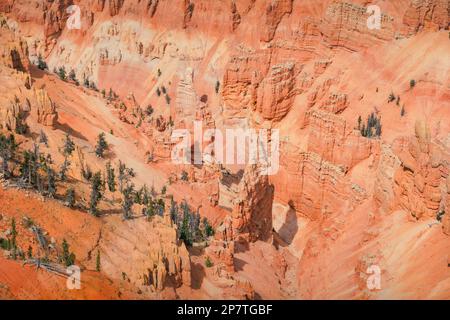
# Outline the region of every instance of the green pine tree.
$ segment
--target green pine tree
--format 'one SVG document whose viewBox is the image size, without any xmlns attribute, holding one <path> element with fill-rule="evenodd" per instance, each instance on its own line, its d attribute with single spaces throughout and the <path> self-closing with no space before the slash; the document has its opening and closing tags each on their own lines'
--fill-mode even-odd
<svg viewBox="0 0 450 320">
<path fill-rule="evenodd" d="M 55 174 L 54 170 L 48 167 L 46 168 L 47 176 L 47 181 L 48 185 L 47 190 L 47 194 L 50 198 L 54 198 L 56 194 L 56 183 Z"/>
<path fill-rule="evenodd" d="M 215 91 L 217 95 L 219 92 L 220 87 L 220 83 L 217 79 L 215 86 Z"/>
<path fill-rule="evenodd" d="M 75 190 L 72 188 L 68 188 L 70 189 L 67 189 L 65 197 L 66 204 L 68 207 L 73 208 L 75 204 Z"/>
<path fill-rule="evenodd" d="M 96 271 L 99 272 L 100 272 L 101 268 L 101 261 L 100 252 L 101 251 L 97 250 L 96 263 Z"/>
<path fill-rule="evenodd" d="M 10 240 L 11 255 L 14 260 L 18 259 L 17 258 L 17 235 L 16 223 L 15 218 L 12 218 L 11 225 L 11 242 Z"/>
<path fill-rule="evenodd" d="M 58 75 L 61 80 L 65 81 L 66 79 L 66 71 L 64 66 L 63 66 L 59 68 L 58 71 Z"/>
<path fill-rule="evenodd" d="M 134 189 L 134 185 L 132 184 L 128 184 L 123 190 L 122 192 L 123 198 L 122 202 L 123 214 L 124 219 L 128 219 L 131 218 L 132 214 L 133 199 L 132 197 Z"/>
<path fill-rule="evenodd" d="M 96 172 L 93 176 L 91 180 L 91 186 L 90 203 L 89 212 L 93 215 L 95 216 L 99 216 L 98 207 L 97 209 L 98 204 L 102 197 L 102 192 L 101 194 L 102 186 L 101 172 Z"/>
<path fill-rule="evenodd" d="M 62 261 L 67 267 L 73 265 L 75 262 L 75 254 L 72 252 L 70 252 L 70 248 L 68 243 L 67 243 L 66 239 L 63 239 L 62 246 L 62 250 L 63 252 Z"/>
<path fill-rule="evenodd" d="M 71 139 L 69 134 L 67 133 L 66 132 L 65 139 L 65 140 L 63 148 L 63 153 L 65 156 L 69 156 L 72 154 L 75 149 L 75 145 L 74 143 Z"/>
<path fill-rule="evenodd" d="M 97 157 L 102 158 L 104 157 L 104 153 L 105 151 L 108 147 L 108 143 L 106 142 L 105 135 L 104 133 L 100 133 L 98 137 L 97 143 L 95 148 L 95 152 L 97 156 Z"/>
<path fill-rule="evenodd" d="M 115 174 L 114 169 L 111 165 L 111 162 L 107 162 L 106 167 L 107 176 L 107 180 L 108 188 L 110 192 L 115 192 L 116 190 Z"/>
</svg>

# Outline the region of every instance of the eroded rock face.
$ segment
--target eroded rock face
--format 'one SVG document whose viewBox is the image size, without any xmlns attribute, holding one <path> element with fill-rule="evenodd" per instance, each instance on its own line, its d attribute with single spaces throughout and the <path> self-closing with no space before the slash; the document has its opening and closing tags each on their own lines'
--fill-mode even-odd
<svg viewBox="0 0 450 320">
<path fill-rule="evenodd" d="M 415 33 L 422 29 L 435 29 L 448 28 L 449 20 L 449 14 L 448 14 L 450 6 L 449 2 L 445 0 L 429 0 L 425 1 L 415 0 L 411 0 L 408 8 L 403 17 L 403 23 L 409 28 L 409 32 Z"/>
<path fill-rule="evenodd" d="M 6 106 L 3 106 L 0 110 L 0 120 L 1 120 L 0 124 L 2 128 L 13 131 L 17 128 L 18 122 L 22 112 L 23 111 L 19 100 L 15 97 L 10 97 L 10 99 L 1 99 L 6 102 Z"/>
<path fill-rule="evenodd" d="M 361 6 L 348 1 L 334 0 L 328 7 L 324 18 L 324 22 L 321 26 L 321 30 L 325 34 L 327 43 L 331 46 L 342 47 L 351 50 L 356 50 L 362 47 L 368 47 L 376 43 L 393 39 L 394 35 L 393 18 L 383 14 L 381 20 L 381 30 L 370 30 L 367 26 L 367 20 L 369 16 L 366 6 Z"/>
<path fill-rule="evenodd" d="M 222 288 L 224 297 L 232 299 L 238 299 L 253 300 L 255 297 L 255 292 L 250 282 L 237 276 L 234 262 L 235 252 L 235 240 L 233 236 L 233 219 L 229 214 L 217 229 L 214 239 L 205 250 L 208 257 L 212 258 L 214 262 L 213 271 L 214 276 Z"/>
<path fill-rule="evenodd" d="M 436 218 L 440 209 L 444 208 L 447 201 L 446 196 L 448 192 L 446 182 L 449 172 L 449 168 L 450 158 L 448 152 L 436 144 L 430 142 L 428 136 L 429 132 L 426 128 L 422 131 L 419 129 L 425 127 L 419 124 L 416 138 L 409 139 L 398 145 L 398 156 L 401 162 L 401 167 L 397 171 L 394 178 L 396 183 L 394 190 L 400 206 L 406 209 L 416 218 L 427 217 Z"/>
<path fill-rule="evenodd" d="M 15 34 L 4 17 L 0 17 L 1 30 L 2 36 L 1 42 L 0 57 L 0 64 L 18 71 L 24 72 L 28 72 L 30 63 L 28 57 L 28 48 L 27 43 L 18 36 L 15 35 Z"/>
<path fill-rule="evenodd" d="M 33 112 L 36 112 L 37 122 L 42 124 L 45 126 L 53 127 L 56 123 L 57 117 L 56 107 L 48 95 L 45 89 L 35 89 L 34 92 L 36 104 L 33 108 Z"/>
<path fill-rule="evenodd" d="M 24 42 L 12 36 L 2 37 L 1 76 L 8 80 L 0 95 L 0 125 L 13 131 L 22 112 L 30 113 L 29 121 L 51 126 L 56 122 L 56 105 L 64 111 L 59 114 L 88 136 L 114 127 L 113 151 L 126 155 L 142 176 L 149 178 L 148 170 L 154 170 L 158 188 L 166 185 L 180 197 L 196 198 L 197 204 L 212 203 L 207 213 L 216 228 L 216 235 L 205 252 L 215 262 L 210 271 L 222 298 L 252 299 L 256 296 L 254 283 L 268 278 L 283 285 L 284 297 L 318 298 L 341 297 L 375 298 L 375 293 L 355 293 L 363 289 L 370 263 L 387 263 L 383 271 L 396 281 L 401 275 L 391 276 L 396 266 L 418 267 L 411 257 L 397 265 L 385 257 L 397 256 L 389 251 L 398 233 L 414 254 L 423 252 L 415 242 L 424 239 L 443 252 L 450 230 L 450 199 L 447 124 L 448 81 L 440 70 L 449 67 L 440 57 L 448 51 L 446 34 L 442 32 L 420 34 L 421 30 L 434 30 L 448 26 L 447 1 L 420 1 L 400 0 L 394 4 L 378 2 L 383 8 L 381 31 L 367 28 L 367 0 L 342 1 L 245 0 L 227 1 L 195 0 L 162 1 L 110 0 L 82 1 L 82 32 L 65 29 L 67 1 L 0 1 L 0 8 L 18 21 L 29 42 L 33 56 L 45 52 L 50 66 L 74 68 L 80 81 L 83 74 L 107 91 L 111 88 L 120 95 L 105 104 L 98 93 L 66 83 L 49 74 L 36 82 L 52 81 L 65 94 L 72 93 L 67 101 L 48 86 L 29 89 L 27 51 Z M 122 223 L 109 216 L 98 246 L 102 254 L 102 268 L 116 280 L 125 279 L 138 287 L 161 292 L 190 285 L 190 254 L 177 240 L 170 222 L 156 217 L 151 223 L 140 218 Z M 259 176 L 257 168 L 249 167 L 226 182 L 220 175 L 222 168 L 207 165 L 174 167 L 171 163 L 172 129 L 191 128 L 193 120 L 203 120 L 203 128 L 225 128 L 229 125 L 280 128 L 289 138 L 281 144 L 280 172 L 272 177 Z M 250 242 L 255 246 L 263 241 L 274 260 L 267 267 L 267 274 L 255 276 L 251 266 L 268 258 L 248 247 L 248 265 L 236 267 L 237 246 Z M 382 137 L 364 138 L 356 126 L 358 117 L 373 111 L 383 119 Z M 423 96 L 437 103 L 428 109 L 432 117 L 442 117 L 442 130 L 435 123 L 417 122 L 414 135 L 413 121 L 421 107 L 415 98 Z M 440 274 L 426 279 L 427 292 L 439 292 L 439 277 L 448 274 L 439 257 L 430 269 Z M 78 147 L 72 159 L 72 176 L 80 179 L 80 167 L 90 161 L 89 150 L 83 154 Z M 120 149 L 130 138 L 139 146 L 138 157 Z M 423 239 L 416 233 L 430 219 L 443 224 L 428 230 Z M 398 107 L 384 103 L 392 88 L 396 95 L 402 95 Z M 272 238 L 272 215 L 279 220 L 279 243 Z M 409 62 L 408 50 L 422 57 L 425 63 Z M 188 173 L 189 184 L 177 182 L 181 169 Z M 164 86 L 171 98 L 155 93 Z M 413 223 L 403 222 L 409 215 L 418 219 Z M 410 79 L 417 80 L 415 89 L 408 87 Z M 398 114 L 404 102 L 407 116 Z M 68 118 L 79 111 L 83 118 Z M 146 115 L 146 106 L 152 105 L 152 113 Z M 402 237 L 409 233 L 414 234 L 409 240 Z M 413 282 L 408 274 L 405 284 Z M 347 276 L 355 272 L 357 280 Z M 81 108 L 70 104 L 76 100 Z M 83 98 L 77 100 L 73 91 Z"/>
<path fill-rule="evenodd" d="M 341 210 L 348 195 L 346 188 L 346 184 L 344 180 L 345 170 L 342 166 L 335 165 L 322 159 L 319 155 L 311 152 L 287 153 L 281 153 L 281 168 L 279 176 L 273 178 L 273 183 L 276 189 L 283 191 L 278 194 L 277 200 L 285 204 L 290 204 L 299 214 L 304 215 L 313 220 L 320 220 L 325 215 L 335 210 Z"/>
<path fill-rule="evenodd" d="M 311 110 L 306 113 L 306 123 L 310 129 L 310 137 L 308 143 L 308 150 L 319 155 L 325 160 L 338 165 L 344 166 L 346 172 L 356 164 L 367 158 L 378 149 L 378 141 L 367 139 L 361 136 L 359 132 L 353 128 L 353 126 L 347 124 L 346 120 L 329 112 L 318 110 Z"/>
<path fill-rule="evenodd" d="M 132 282 L 139 286 L 150 286 L 157 291 L 161 291 L 167 286 L 178 287 L 183 284 L 189 286 L 191 281 L 190 268 L 190 259 L 189 254 L 184 244 L 178 241 L 175 228 L 171 225 L 170 218 L 166 220 L 156 215 L 151 222 L 141 221 L 127 221 L 128 228 L 120 227 L 114 227 L 113 224 L 108 224 L 102 233 L 99 246 L 104 257 L 102 263 L 104 270 L 114 278 L 119 279 L 123 277 L 129 278 Z"/>
<path fill-rule="evenodd" d="M 292 8 L 293 0 L 276 0 L 274 1 L 268 1 L 265 14 L 265 28 L 262 34 L 262 40 L 268 42 L 272 40 L 279 24 L 281 20 L 286 14 L 290 14 L 292 12 Z"/>
<path fill-rule="evenodd" d="M 242 179 L 239 184 L 237 197 L 234 201 L 234 206 L 232 210 L 234 236 L 243 236 L 247 241 L 266 240 L 270 238 L 272 227 L 272 221 L 271 210 L 273 199 L 273 187 L 269 183 L 268 176 L 260 175 L 257 166 L 248 166 L 244 172 Z"/>
<path fill-rule="evenodd" d="M 258 84 L 267 72 L 267 65 L 268 57 L 261 53 L 251 52 L 253 51 L 248 52 L 244 49 L 240 54 L 230 58 L 224 74 L 222 94 L 226 109 L 233 114 L 238 114 L 247 109 L 253 109 L 256 104 L 257 97 L 257 93 L 256 89 Z M 266 113 L 270 114 L 270 111 Z"/>
<path fill-rule="evenodd" d="M 124 1 L 125 0 L 108 0 L 109 4 L 109 12 L 111 16 L 114 16 L 118 14 L 123 5 Z"/>
<path fill-rule="evenodd" d="M 280 120 L 288 113 L 292 106 L 295 92 L 295 65 L 292 63 L 284 63 L 286 64 L 274 65 L 269 72 L 268 77 L 263 80 L 258 87 L 257 100 L 257 109 L 265 119 L 276 120 L 274 121 Z"/>
</svg>

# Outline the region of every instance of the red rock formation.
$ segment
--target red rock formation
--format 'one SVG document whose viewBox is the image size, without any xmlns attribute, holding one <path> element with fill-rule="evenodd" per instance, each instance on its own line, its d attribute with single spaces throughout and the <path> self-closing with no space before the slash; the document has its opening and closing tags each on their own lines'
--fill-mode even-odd
<svg viewBox="0 0 450 320">
<path fill-rule="evenodd" d="M 109 14 L 112 16 L 114 16 L 118 14 L 124 3 L 124 0 L 108 0 L 109 6 Z"/>
<path fill-rule="evenodd" d="M 50 147 L 41 147 L 54 156 L 54 168 L 61 166 L 60 144 L 66 131 L 72 133 L 78 145 L 71 159 L 70 177 L 81 181 L 80 170 L 88 165 L 103 172 L 106 162 L 93 155 L 98 132 L 106 132 L 112 163 L 120 159 L 137 170 L 136 184 L 152 184 L 158 192 L 163 186 L 177 199 L 192 201 L 215 227 L 216 235 L 205 249 L 187 248 L 177 240 L 176 230 L 166 218 L 122 220 L 115 215 L 119 195 L 107 191 L 101 204 L 105 215 L 85 223 L 90 234 L 68 232 L 81 262 L 92 269 L 94 261 L 87 258 L 87 252 L 101 251 L 103 273 L 111 276 L 111 286 L 121 288 L 127 283 L 144 298 L 166 297 L 223 298 L 365 298 L 448 298 L 448 267 L 443 252 L 449 251 L 450 217 L 448 77 L 448 33 L 436 30 L 448 28 L 448 3 L 444 0 L 377 2 L 383 11 L 381 31 L 367 28 L 367 0 L 273 1 L 240 0 L 226 1 L 196 0 L 108 0 L 78 1 L 82 15 L 82 31 L 65 29 L 68 1 L 20 1 L 0 0 L 1 22 L 0 77 L 0 129 L 13 131 L 24 114 L 31 134 L 18 137 L 22 146 L 29 149 L 41 129 L 49 135 Z M 247 166 L 244 171 L 221 177 L 223 167 L 211 164 L 175 166 L 170 160 L 174 143 L 170 140 L 173 129 L 192 129 L 194 119 L 203 121 L 203 128 L 277 128 L 283 137 L 279 173 L 269 177 L 258 175 L 257 168 Z M 109 99 L 96 91 L 59 80 L 54 74 L 29 66 L 41 53 L 51 69 L 61 66 L 75 70 L 78 80 L 88 79 L 107 92 L 111 88 L 120 96 Z M 381 137 L 361 137 L 357 119 L 373 112 L 383 120 Z M 366 288 L 367 268 L 376 262 L 383 272 L 383 289 L 372 292 Z M 64 212 L 59 228 L 67 221 L 82 226 L 84 213 L 72 214 L 52 200 L 45 203 L 56 212 Z M 81 182 L 76 195 L 84 206 L 88 201 L 88 189 Z M 46 209 L 27 199 L 18 204 L 20 208 L 32 202 L 38 219 Z M 9 283 L 4 295 L 16 295 L 21 282 Z M 392 91 L 399 100 L 389 104 L 385 101 Z M 4 208 L 13 207 L 15 199 L 6 197 Z M 188 173 L 188 182 L 179 180 L 182 170 Z M 40 222 L 51 227 L 57 217 Z M 212 267 L 205 267 L 205 256 L 211 257 Z M 64 192 L 71 182 L 60 182 Z M 164 86 L 167 96 L 156 94 Z M 55 126 L 57 105 L 59 125 Z M 144 107 L 152 105 L 150 115 Z"/>
<path fill-rule="evenodd" d="M 338 165 L 344 166 L 346 172 L 356 164 L 367 158 L 375 151 L 378 146 L 378 141 L 367 139 L 361 136 L 358 130 L 354 130 L 353 126 L 349 126 L 343 118 L 330 113 L 317 110 L 312 110 L 307 112 L 306 117 L 306 123 L 310 129 L 310 136 L 307 149 L 319 155 L 325 160 Z"/>
<path fill-rule="evenodd" d="M 30 63 L 28 57 L 28 47 L 25 41 L 15 34 L 7 24 L 6 20 L 0 16 L 0 21 L 2 32 L 1 46 L 0 57 L 0 64 L 5 66 L 11 68 L 24 72 L 28 72 Z"/>
<path fill-rule="evenodd" d="M 427 1 L 411 0 L 409 6 L 404 15 L 403 19 L 403 23 L 409 28 L 409 32 L 415 33 L 425 28 L 428 29 L 439 29 L 443 28 L 448 29 L 449 25 L 449 13 L 450 4 L 444 0 L 429 0 Z"/>
<path fill-rule="evenodd" d="M 278 26 L 282 18 L 286 15 L 292 13 L 292 8 L 293 0 L 276 0 L 274 1 L 268 1 L 265 14 L 265 28 L 262 34 L 261 40 L 268 42 L 272 40 L 274 36 Z"/>
<path fill-rule="evenodd" d="M 53 127 L 56 124 L 57 118 L 56 106 L 49 97 L 45 89 L 39 89 L 34 91 L 36 102 L 36 106 L 33 106 L 32 110 L 36 113 L 37 121 L 45 126 Z"/>
<path fill-rule="evenodd" d="M 439 210 L 445 206 L 447 189 L 446 182 L 449 172 L 448 164 L 450 161 L 449 154 L 441 147 L 431 142 L 429 130 L 427 124 L 419 120 L 416 124 L 416 137 L 403 144 L 398 144 L 398 156 L 401 164 L 394 177 L 396 184 L 394 188 L 396 198 L 400 206 L 404 208 L 418 219 L 425 217 L 436 218 Z"/>
<path fill-rule="evenodd" d="M 233 228 L 233 235 L 236 237 L 242 237 L 248 241 L 265 240 L 271 237 L 272 223 L 271 210 L 273 199 L 273 188 L 270 184 L 267 176 L 260 175 L 257 166 L 250 166 L 244 171 L 242 179 L 239 183 L 238 190 L 238 196 L 234 201 L 234 206 L 232 210 Z"/>
<path fill-rule="evenodd" d="M 294 86 L 295 88 L 295 65 L 292 63 L 284 63 L 286 64 L 274 65 L 269 72 L 269 74 L 260 84 L 257 91 L 257 109 L 265 119 L 274 120 L 280 120 L 288 113 L 292 106 L 295 93 Z"/>
<path fill-rule="evenodd" d="M 342 47 L 351 50 L 359 50 L 357 49 L 371 46 L 382 41 L 392 40 L 394 36 L 393 18 L 383 13 L 381 20 L 381 30 L 370 30 L 367 26 L 367 20 L 369 15 L 365 6 L 361 6 L 350 2 L 339 0 L 334 0 L 327 9 L 325 14 L 324 21 L 321 25 L 321 30 L 324 34 L 328 44 L 333 47 Z"/>
<path fill-rule="evenodd" d="M 112 226 L 104 229 L 99 244 L 104 257 L 102 264 L 104 269 L 111 277 L 121 279 L 124 274 L 134 283 L 140 286 L 150 285 L 154 290 L 161 291 L 168 285 L 178 287 L 183 284 L 189 286 L 191 281 L 190 268 L 190 261 L 189 254 L 184 244 L 178 242 L 175 228 L 169 224 L 170 222 L 159 217 L 154 217 L 150 223 L 145 223 L 134 221 L 129 222 L 129 228 L 124 228 L 118 229 Z M 133 252 L 133 264 L 125 263 L 129 256 L 120 254 L 121 251 L 128 252 Z"/>
</svg>

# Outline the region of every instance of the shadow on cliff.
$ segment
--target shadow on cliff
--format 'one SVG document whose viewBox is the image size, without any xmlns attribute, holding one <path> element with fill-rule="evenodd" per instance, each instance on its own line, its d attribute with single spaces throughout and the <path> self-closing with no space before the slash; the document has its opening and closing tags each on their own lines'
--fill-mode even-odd
<svg viewBox="0 0 450 320">
<path fill-rule="evenodd" d="M 68 134 L 73 137 L 84 140 L 84 141 L 88 141 L 88 139 L 83 135 L 79 132 L 73 129 L 73 128 L 66 124 L 62 124 L 58 122 L 54 125 L 54 128 L 62 131 Z"/>
<path fill-rule="evenodd" d="M 290 206 L 289 210 L 286 215 L 286 218 L 282 226 L 278 231 L 279 238 L 280 238 L 284 241 L 282 241 L 278 244 L 284 247 L 285 247 L 291 244 L 296 235 L 298 231 L 298 221 L 295 209 L 291 207 Z"/>
<path fill-rule="evenodd" d="M 236 271 L 243 271 L 244 269 L 244 267 L 247 263 L 243 260 L 235 257 L 234 260 L 234 266 Z"/>
<path fill-rule="evenodd" d="M 205 267 L 199 263 L 191 263 L 191 285 L 192 289 L 200 289 L 202 285 L 204 277 L 206 276 Z"/>
<path fill-rule="evenodd" d="M 200 289 L 202 285 L 204 279 L 206 275 L 205 269 L 204 265 L 200 263 L 194 262 L 191 259 L 191 287 L 194 289 Z M 200 247 L 188 247 L 188 250 L 191 257 L 199 257 L 203 255 L 204 253 L 204 249 Z"/>
</svg>

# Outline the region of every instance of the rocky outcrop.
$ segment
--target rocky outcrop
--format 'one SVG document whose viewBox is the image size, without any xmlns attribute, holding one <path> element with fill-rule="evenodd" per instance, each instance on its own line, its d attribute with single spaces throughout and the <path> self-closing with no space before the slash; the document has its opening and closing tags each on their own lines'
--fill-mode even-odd
<svg viewBox="0 0 450 320">
<path fill-rule="evenodd" d="M 224 171 L 219 182 L 219 198 L 218 202 L 219 206 L 228 209 L 231 213 L 230 222 L 222 224 L 218 233 L 218 238 L 222 240 L 229 241 L 239 238 L 249 241 L 255 241 L 259 239 L 266 239 L 270 238 L 272 227 L 272 223 L 271 210 L 273 198 L 273 187 L 269 182 L 267 175 L 261 175 L 258 167 L 254 165 L 249 165 L 244 170 L 240 170 L 234 174 Z"/>
<path fill-rule="evenodd" d="M 194 88 L 194 73 L 191 68 L 187 68 L 179 82 L 177 87 L 176 94 L 176 112 L 177 116 L 176 120 L 184 124 L 182 125 L 191 124 L 194 119 L 196 113 L 198 102 L 198 98 Z"/>
<path fill-rule="evenodd" d="M 275 201 L 291 206 L 300 216 L 305 216 L 312 220 L 319 220 L 330 213 L 345 209 L 345 202 L 348 198 L 348 187 L 345 181 L 345 167 L 336 165 L 325 160 L 315 153 L 311 152 L 302 152 L 291 146 L 285 145 L 281 147 L 280 162 L 280 172 L 274 177 L 270 179 L 277 191 Z"/>
<path fill-rule="evenodd" d="M 259 85 L 257 92 L 257 109 L 265 119 L 279 121 L 288 113 L 292 106 L 295 95 L 295 67 L 294 63 L 286 63 L 272 66 L 267 77 Z"/>
<path fill-rule="evenodd" d="M 283 17 L 288 14 L 292 13 L 292 8 L 293 0 L 275 0 L 271 1 L 267 1 L 267 5 L 265 15 L 265 28 L 262 34 L 261 40 L 266 42 L 270 42 L 273 38 L 280 22 Z"/>
<path fill-rule="evenodd" d="M 9 99 L 2 99 L 6 105 L 2 105 L 0 109 L 0 128 L 2 128 L 13 131 L 16 129 L 20 120 L 23 109 L 20 102 L 17 97 L 12 97 Z"/>
<path fill-rule="evenodd" d="M 448 29 L 449 25 L 449 17 L 450 3 L 446 0 L 411 0 L 410 4 L 403 17 L 403 23 L 408 27 L 408 31 L 412 34 L 424 29 L 441 29 L 443 28 Z"/>
<path fill-rule="evenodd" d="M 124 3 L 124 0 L 108 0 L 109 2 L 109 12 L 110 16 L 114 16 L 118 14 Z"/>
<path fill-rule="evenodd" d="M 162 297 L 177 288 L 192 285 L 191 290 L 175 290 L 180 299 L 187 295 L 242 299 L 274 297 L 279 293 L 265 292 L 260 281 L 284 292 L 281 297 L 297 298 L 362 297 L 354 291 L 363 290 L 369 263 L 383 263 L 389 284 L 407 285 L 417 279 L 410 272 L 404 282 L 395 269 L 409 271 L 419 265 L 406 255 L 420 255 L 425 240 L 429 251 L 449 252 L 444 243 L 450 233 L 450 196 L 447 111 L 448 81 L 443 70 L 449 67 L 442 58 L 447 50 L 447 33 L 427 31 L 445 28 L 447 3 L 439 0 L 378 2 L 383 11 L 381 31 L 367 27 L 367 1 L 317 0 L 220 0 L 97 0 L 77 2 L 82 9 L 82 32 L 65 29 L 68 1 L 0 1 L 0 6 L 21 28 L 3 27 L 25 35 L 33 58 L 41 51 L 51 69 L 63 66 L 94 82 L 105 94 L 59 80 L 49 72 L 28 68 L 26 47 L 19 37 L 2 37 L 0 72 L 2 79 L 0 98 L 0 125 L 12 131 L 25 118 L 33 137 L 41 128 L 49 134 L 48 153 L 55 154 L 55 169 L 61 156 L 54 141 L 61 141 L 62 130 L 51 130 L 35 123 L 52 127 L 57 120 L 56 102 L 60 111 L 61 129 L 71 127 L 77 147 L 71 158 L 70 177 L 84 181 L 79 172 L 88 162 L 94 170 L 104 170 L 104 161 L 92 155 L 93 143 L 99 131 L 106 132 L 112 157 L 122 158 L 137 171 L 136 180 L 154 184 L 157 191 L 166 185 L 168 193 L 193 202 L 215 227 L 215 238 L 206 240 L 207 248 L 192 247 L 193 257 L 177 238 L 176 230 L 167 217 L 154 217 L 148 222 L 142 215 L 123 222 L 115 213 L 121 208 L 109 190 L 100 205 L 107 213 L 96 219 L 103 228 L 95 249 L 101 251 L 101 269 L 121 289 L 128 284 L 150 296 Z M 207 164 L 176 166 L 171 162 L 171 134 L 174 129 L 192 129 L 193 120 L 201 120 L 205 128 L 278 128 L 283 133 L 279 173 L 269 177 L 260 175 L 257 167 L 238 168 Z M 438 276 L 422 276 L 420 286 L 431 295 L 448 286 L 440 280 L 447 270 L 439 253 L 427 256 Z M 373 110 L 384 120 L 381 137 L 365 138 L 358 129 L 357 117 Z M 412 125 L 420 113 L 425 113 L 432 129 L 420 121 L 412 138 Z M 356 261 L 378 246 L 380 259 Z M 401 103 L 384 103 L 391 90 L 401 97 Z M 434 101 L 433 106 L 419 106 L 421 96 Z M 33 143 L 28 135 L 20 138 L 22 145 Z M 395 256 L 402 257 L 401 268 L 396 268 Z M 389 288 L 386 297 L 396 297 L 395 289 Z M 24 84 L 29 70 L 35 79 Z M 109 87 L 119 95 L 107 98 Z M 180 179 L 182 169 L 187 172 L 187 182 Z M 205 266 L 205 257 L 211 257 L 212 266 Z M 191 284 L 191 258 L 195 285 Z M 419 221 L 406 221 L 409 214 Z M 86 198 L 82 189 L 76 198 Z M 389 251 L 407 249 L 397 255 Z M 400 114 L 403 103 L 407 111 Z M 415 36 L 423 29 L 428 33 Z M 276 232 L 272 234 L 273 217 Z M 356 282 L 353 273 L 360 274 Z"/>
<path fill-rule="evenodd" d="M 416 136 L 413 138 L 400 140 L 396 145 L 395 151 L 401 162 L 401 167 L 396 171 L 394 179 L 395 181 L 394 192 L 399 206 L 411 213 L 417 219 L 424 217 L 436 218 L 440 209 L 444 208 L 447 201 L 447 179 L 449 172 L 450 157 L 449 153 L 440 146 L 430 141 L 430 133 L 427 123 L 422 120 L 416 121 Z"/>
<path fill-rule="evenodd" d="M 236 274 L 236 269 L 234 263 L 235 243 L 233 237 L 233 220 L 229 214 L 217 229 L 217 231 L 214 239 L 205 250 L 205 254 L 213 260 L 214 264 L 212 272 L 219 286 L 223 291 L 223 296 L 228 299 L 238 299 L 253 300 L 255 296 L 255 292 L 250 282 L 242 279 Z"/>
<path fill-rule="evenodd" d="M 269 184 L 268 176 L 259 174 L 258 166 L 248 166 L 245 170 L 242 179 L 239 184 L 238 189 L 238 194 L 234 201 L 234 205 L 231 216 L 232 216 L 233 233 L 235 237 L 241 237 L 249 241 L 264 240 L 270 239 L 272 227 L 272 218 L 273 186 Z"/>
<path fill-rule="evenodd" d="M 270 67 L 268 63 L 270 60 L 270 52 L 259 52 L 247 51 L 243 49 L 240 54 L 231 58 L 227 65 L 223 81 L 223 89 L 222 93 L 226 110 L 232 115 L 241 114 L 246 110 L 252 110 L 258 112 L 264 119 L 276 121 L 280 121 L 289 111 L 292 107 L 297 90 L 296 87 L 296 78 L 298 71 L 294 62 L 289 62 L 277 64 Z"/>
<path fill-rule="evenodd" d="M 190 0 L 184 0 L 184 13 L 183 24 L 183 28 L 187 28 L 188 25 L 192 18 L 192 16 L 194 12 L 195 4 Z"/>
<path fill-rule="evenodd" d="M 325 13 L 324 22 L 319 26 L 325 37 L 325 41 L 332 47 L 340 47 L 355 51 L 361 48 L 365 48 L 373 46 L 374 44 L 394 39 L 394 33 L 393 18 L 382 13 L 380 30 L 376 29 L 372 30 L 367 27 L 367 20 L 370 16 L 367 12 L 367 8 L 350 2 L 339 0 L 334 0 L 328 7 Z"/>
<path fill-rule="evenodd" d="M 151 17 L 153 17 L 155 14 L 158 6 L 159 0 L 149 0 L 147 6 L 148 11 Z"/>
<path fill-rule="evenodd" d="M 52 101 L 48 95 L 45 89 L 35 89 L 34 94 L 36 105 L 32 107 L 32 111 L 34 112 L 36 116 L 37 122 L 42 124 L 45 126 L 53 127 L 56 123 L 57 119 L 56 105 Z"/>
<path fill-rule="evenodd" d="M 6 21 L 3 17 L 0 17 L 1 31 L 2 36 L 0 41 L 1 45 L 0 54 L 0 64 L 7 67 L 23 72 L 28 72 L 30 63 L 28 57 L 28 47 L 26 42 L 19 37 L 15 35 L 8 25 Z"/>
<path fill-rule="evenodd" d="M 400 167 L 401 162 L 392 149 L 389 145 L 382 144 L 381 149 L 380 158 L 376 172 L 376 176 L 374 188 L 374 198 L 378 206 L 384 210 L 389 211 L 393 209 L 394 204 L 395 200 L 394 187 L 394 177 L 396 172 Z"/>
<path fill-rule="evenodd" d="M 168 216 L 164 217 L 154 216 L 150 222 L 133 220 L 125 223 L 130 228 L 124 227 L 118 228 L 111 225 L 106 226 L 102 234 L 100 246 L 103 258 L 102 267 L 111 277 L 119 279 L 125 276 L 138 286 L 148 286 L 159 292 L 167 286 L 176 288 L 182 285 L 190 286 L 191 282 L 190 265 L 190 259 L 189 254 L 184 244 L 179 242 L 177 238 L 177 233 Z M 129 263 L 131 258 L 134 263 Z"/>
<path fill-rule="evenodd" d="M 310 134 L 308 142 L 308 150 L 321 156 L 321 158 L 334 164 L 339 165 L 344 167 L 345 172 L 361 161 L 368 158 L 379 146 L 378 141 L 362 137 L 358 131 L 353 129 L 353 126 L 349 126 L 345 120 L 339 116 L 325 111 L 314 109 L 306 113 L 306 119 L 305 123 L 310 129 Z"/>
<path fill-rule="evenodd" d="M 54 2 L 50 1 L 46 2 L 44 6 L 44 34 L 47 45 L 51 45 L 54 40 L 58 37 L 65 26 L 68 15 L 65 10 L 73 3 L 71 1 L 63 0 L 59 0 Z"/>
<path fill-rule="evenodd" d="M 226 110 L 232 115 L 239 114 L 248 109 L 252 110 L 255 108 L 257 99 L 257 87 L 264 77 L 267 72 L 269 57 L 261 52 L 257 53 L 253 51 L 242 48 L 240 53 L 230 58 L 224 73 L 222 95 Z"/>
<path fill-rule="evenodd" d="M 232 31 L 235 31 L 239 25 L 241 21 L 241 17 L 237 9 L 235 1 L 232 1 L 231 3 L 231 7 L 232 25 Z"/>
</svg>

